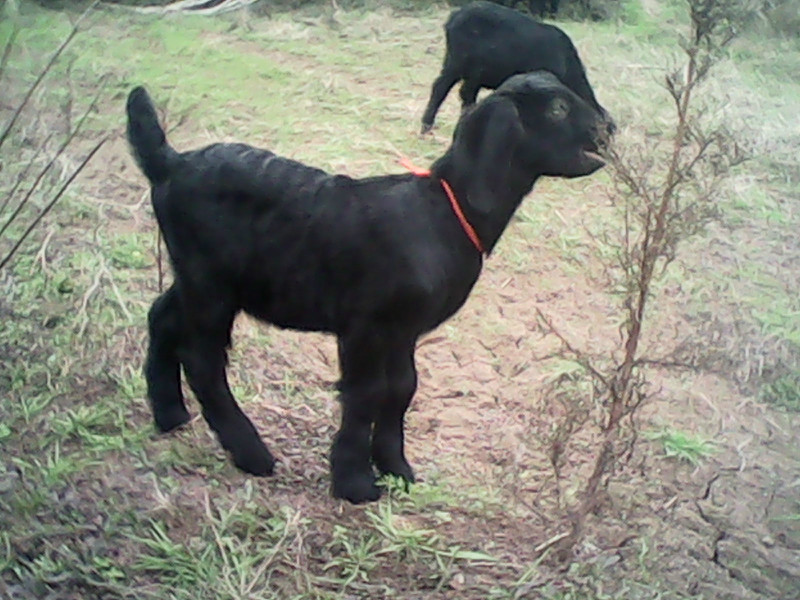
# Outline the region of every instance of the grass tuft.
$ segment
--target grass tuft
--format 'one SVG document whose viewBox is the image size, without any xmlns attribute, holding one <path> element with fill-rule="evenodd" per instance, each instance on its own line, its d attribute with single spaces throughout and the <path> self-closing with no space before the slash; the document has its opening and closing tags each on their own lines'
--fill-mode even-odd
<svg viewBox="0 0 800 600">
<path fill-rule="evenodd" d="M 663 449 L 665 456 L 669 458 L 675 458 L 681 461 L 687 462 L 694 466 L 698 465 L 702 460 L 708 458 L 716 452 L 716 445 L 710 440 L 685 432 L 672 429 L 667 427 L 661 430 L 644 432 L 644 437 L 649 440 L 659 442 Z"/>
<path fill-rule="evenodd" d="M 779 408 L 789 411 L 800 412 L 800 373 L 792 373 L 781 377 L 774 381 L 763 386 L 760 391 L 760 398 L 764 401 Z"/>
</svg>

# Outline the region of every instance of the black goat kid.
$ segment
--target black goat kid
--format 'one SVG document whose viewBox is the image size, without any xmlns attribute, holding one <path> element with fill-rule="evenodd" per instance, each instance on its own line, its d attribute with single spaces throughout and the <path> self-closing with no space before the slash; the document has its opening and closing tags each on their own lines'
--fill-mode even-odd
<svg viewBox="0 0 800 600">
<path fill-rule="evenodd" d="M 327 173 L 243 144 L 219 144 L 180 154 L 169 146 L 146 90 L 136 87 L 128 97 L 128 138 L 138 163 L 152 185 L 151 200 L 173 264 L 174 284 L 154 303 L 149 314 L 150 342 L 145 371 L 156 426 L 169 432 L 189 419 L 180 388 L 181 365 L 207 421 L 239 468 L 254 475 L 271 475 L 275 461 L 230 392 L 225 371 L 232 324 L 239 310 L 283 328 L 334 333 L 338 338 L 342 418 L 330 455 L 333 495 L 356 503 L 378 499 L 380 492 L 373 469 L 415 480 L 405 456 L 403 420 L 417 385 L 414 357 L 417 338 L 446 320 L 463 305 L 481 270 L 482 256 L 469 239 L 443 188 L 446 181 L 487 251 L 494 246 L 523 197 L 540 175 L 575 177 L 591 174 L 604 164 L 595 154 L 600 116 L 549 73 L 516 76 L 462 117 L 449 150 L 432 165 L 430 176 L 406 174 L 358 179 Z"/>
<path fill-rule="evenodd" d="M 453 11 L 445 24 L 446 42 L 445 56 L 441 72 L 433 84 L 430 97 L 422 119 L 422 133 L 429 131 L 433 126 L 437 111 L 451 89 L 458 81 L 463 80 L 459 92 L 463 109 L 473 105 L 481 88 L 496 89 L 508 78 L 516 74 L 540 70 L 545 70 L 554 74 L 568 87 L 605 117 L 609 133 L 613 133 L 615 126 L 603 107 L 599 104 L 587 79 L 584 67 L 576 49 L 567 34 L 557 27 L 539 22 L 529 16 L 507 7 L 489 2 L 478 1 Z"/>
</svg>

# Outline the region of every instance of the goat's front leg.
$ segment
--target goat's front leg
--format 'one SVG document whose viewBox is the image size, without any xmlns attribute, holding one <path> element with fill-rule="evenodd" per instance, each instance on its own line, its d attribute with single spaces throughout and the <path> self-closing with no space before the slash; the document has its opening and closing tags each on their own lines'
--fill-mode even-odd
<svg viewBox="0 0 800 600">
<path fill-rule="evenodd" d="M 423 115 L 421 133 L 424 134 L 428 132 L 432 129 L 436 113 L 451 89 L 455 85 L 459 78 L 457 74 L 449 67 L 445 65 L 442 71 L 433 84 L 430 98 Z"/>
<path fill-rule="evenodd" d="M 478 82 L 471 80 L 465 79 L 462 84 L 459 90 L 459 94 L 462 104 L 462 112 L 476 103 L 478 93 L 481 86 L 479 80 Z"/>
<path fill-rule="evenodd" d="M 376 477 L 371 464 L 371 433 L 378 405 L 386 394 L 385 349 L 379 335 L 371 333 L 339 337 L 339 355 L 341 374 L 339 385 L 342 408 L 341 426 L 334 440 L 331 451 L 332 495 L 358 504 L 377 500 L 382 492 L 376 484 Z"/>
<path fill-rule="evenodd" d="M 404 454 L 404 416 L 416 391 L 417 379 L 414 361 L 415 341 L 399 345 L 391 351 L 386 362 L 387 394 L 379 406 L 374 426 L 371 452 L 375 465 L 381 474 L 391 474 L 401 477 L 411 484 L 415 481 L 413 471 Z"/>
<path fill-rule="evenodd" d="M 225 371 L 227 360 L 227 349 L 234 313 L 220 315 L 209 307 L 208 311 L 200 312 L 197 319 L 187 332 L 186 342 L 181 348 L 181 359 L 190 385 L 202 407 L 203 416 L 218 438 L 221 444 L 231 455 L 236 466 L 247 473 L 260 476 L 272 475 L 274 468 L 274 460 L 252 423 L 239 407 L 229 388 Z"/>
</svg>

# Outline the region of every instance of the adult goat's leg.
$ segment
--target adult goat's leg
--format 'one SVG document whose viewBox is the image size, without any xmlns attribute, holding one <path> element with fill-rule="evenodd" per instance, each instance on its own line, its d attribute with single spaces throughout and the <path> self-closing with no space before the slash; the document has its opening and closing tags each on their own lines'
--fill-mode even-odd
<svg viewBox="0 0 800 600">
<path fill-rule="evenodd" d="M 460 78 L 445 66 L 441 73 L 434 82 L 432 89 L 430 98 L 422 118 L 422 126 L 421 133 L 427 133 L 433 126 L 437 111 L 451 89 Z"/>
<path fill-rule="evenodd" d="M 465 79 L 462 84 L 459 90 L 459 94 L 462 104 L 462 111 L 463 111 L 475 104 L 480 87 L 481 87 L 480 82 L 477 82 Z"/>
<path fill-rule="evenodd" d="M 181 340 L 182 319 L 180 303 L 176 289 L 172 287 L 153 303 L 148 315 L 149 329 L 149 346 L 144 369 L 149 398 L 156 426 L 162 432 L 168 432 L 187 422 L 190 417 L 184 403 L 180 381 L 180 365 L 178 350 Z"/>
<path fill-rule="evenodd" d="M 377 485 L 371 461 L 371 434 L 378 404 L 386 394 L 385 350 L 377 333 L 365 332 L 358 335 L 348 335 L 339 338 L 339 355 L 341 374 L 339 385 L 342 408 L 341 426 L 332 445 L 331 454 L 332 493 L 334 497 L 346 499 L 354 503 L 359 503 L 377 500 L 382 492 Z"/>
<path fill-rule="evenodd" d="M 209 295 L 214 301 L 205 303 L 199 298 L 192 298 L 191 318 L 187 318 L 186 344 L 181 346 L 181 360 L 189 383 L 202 407 L 203 416 L 217 436 L 221 444 L 231 455 L 236 466 L 247 473 L 264 476 L 272 474 L 275 462 L 252 423 L 239 407 L 229 388 L 226 376 L 227 352 L 235 311 L 227 307 L 216 297 Z"/>
<path fill-rule="evenodd" d="M 387 396 L 383 398 L 376 416 L 372 441 L 372 455 L 375 465 L 382 474 L 390 474 L 400 476 L 410 483 L 415 481 L 413 471 L 404 454 L 404 416 L 416 391 L 417 379 L 414 361 L 415 341 L 394 347 L 389 354 L 386 364 L 387 384 Z"/>
</svg>

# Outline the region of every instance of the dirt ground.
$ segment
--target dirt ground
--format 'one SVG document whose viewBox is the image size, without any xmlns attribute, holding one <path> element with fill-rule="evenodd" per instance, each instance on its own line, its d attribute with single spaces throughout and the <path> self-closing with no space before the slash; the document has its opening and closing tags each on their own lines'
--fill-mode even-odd
<svg viewBox="0 0 800 600">
<path fill-rule="evenodd" d="M 628 464 L 616 473 L 574 559 L 589 572 L 563 571 L 562 565 L 546 563 L 538 577 L 520 588 L 518 598 L 539 598 L 541 587 L 580 584 L 600 597 L 633 598 L 800 599 L 800 438 L 797 415 L 775 411 L 753 399 L 735 379 L 700 371 L 652 369 L 652 396 L 644 411 L 643 428 L 666 425 L 712 438 L 717 451 L 696 466 L 665 458 L 654 443 L 641 440 Z M 419 389 L 407 419 L 408 456 L 422 481 L 460 481 L 468 488 L 483 487 L 504 510 L 456 512 L 441 534 L 465 547 L 487 550 L 509 568 L 537 561 L 536 547 L 561 532 L 551 468 L 546 458 L 544 435 L 553 413 L 541 391 L 548 374 L 539 359 L 551 350 L 554 342 L 543 337 L 536 326 L 537 307 L 588 349 L 599 350 L 613 338 L 613 305 L 585 278 L 560 271 L 560 259 L 540 243 L 527 243 L 528 268 L 513 271 L 505 261 L 490 259 L 472 298 L 453 320 L 421 341 L 418 350 Z M 242 316 L 236 326 L 232 379 L 245 378 L 257 392 L 244 406 L 280 463 L 274 479 L 256 483 L 263 493 L 314 518 L 360 519 L 360 510 L 328 499 L 327 452 L 338 414 L 333 385 L 337 376 L 333 338 L 268 329 L 268 348 L 258 339 L 266 327 Z M 411 584 L 402 598 L 477 598 L 491 581 L 508 577 L 494 564 L 454 573 L 446 590 L 422 592 Z M 191 515 L 201 502 L 208 484 L 187 465 L 178 502 Z M 111 213 L 105 226 L 126 233 L 132 226 L 152 229 L 149 207 L 143 203 L 120 220 Z M 107 150 L 102 162 L 125 180 L 138 177 L 119 140 Z M 203 422 L 198 419 L 179 437 L 224 460 Z M 589 440 L 578 440 L 569 457 L 574 478 L 567 485 L 577 486 L 592 457 Z M 137 202 L 142 190 L 120 185 L 102 192 L 132 205 Z M 683 323 L 687 318 L 669 306 L 657 323 Z M 644 569 L 659 586 L 657 591 L 633 584 Z M 140 347 L 117 350 L 133 364 L 141 357 Z M 240 486 L 245 478 L 229 468 L 230 486 Z M 142 477 L 121 468 L 121 483 Z M 139 415 L 144 427 L 148 417 L 143 405 Z M 395 571 L 381 575 L 396 584 Z M 157 499 L 141 498 L 144 507 Z M 168 437 L 154 443 L 170 445 Z"/>
</svg>

